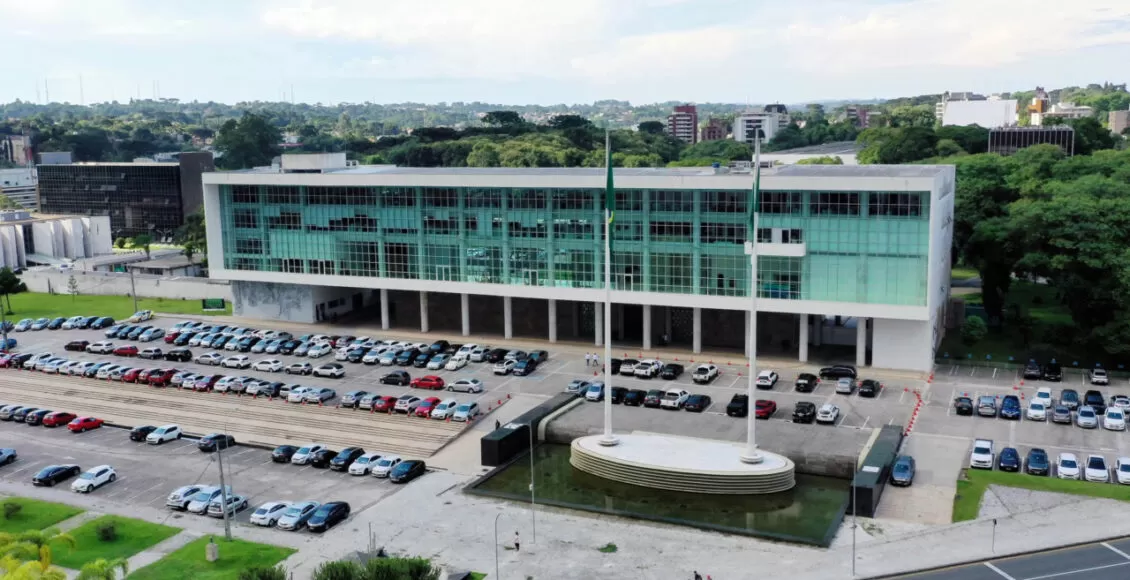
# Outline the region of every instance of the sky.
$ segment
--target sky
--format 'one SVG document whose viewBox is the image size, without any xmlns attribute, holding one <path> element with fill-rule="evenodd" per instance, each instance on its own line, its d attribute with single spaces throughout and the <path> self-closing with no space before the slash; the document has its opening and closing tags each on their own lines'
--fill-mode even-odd
<svg viewBox="0 0 1130 580">
<path fill-rule="evenodd" d="M 1130 72 L 1130 0 L 645 0 L 193 0 L 0 0 L 0 19 L 8 46 L 0 63 L 0 103 L 14 100 L 88 102 L 158 97 L 229 102 L 292 98 L 301 102 L 485 102 L 507 104 L 589 103 L 603 99 L 629 100 L 634 104 L 671 101 L 753 103 L 882 98 L 966 90 L 987 93 L 1124 81 Z"/>
</svg>

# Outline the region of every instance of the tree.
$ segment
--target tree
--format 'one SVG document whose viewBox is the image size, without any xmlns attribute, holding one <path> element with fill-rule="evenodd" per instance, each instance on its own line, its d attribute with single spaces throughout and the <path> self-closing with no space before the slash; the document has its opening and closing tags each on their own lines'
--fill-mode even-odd
<svg viewBox="0 0 1130 580">
<path fill-rule="evenodd" d="M 796 165 L 843 165 L 843 159 L 839 156 L 822 156 L 818 157 L 813 157 L 801 159 L 797 161 Z"/>
<path fill-rule="evenodd" d="M 281 140 L 281 134 L 278 128 L 270 123 L 265 117 L 252 113 L 246 113 L 237 121 L 231 118 L 221 126 L 213 145 L 222 155 L 217 160 L 217 165 L 225 169 L 240 169 L 270 165 L 272 160 L 279 152 L 279 144 Z"/>
<path fill-rule="evenodd" d="M 60 544 L 71 548 L 75 547 L 75 539 L 69 534 L 61 532 L 56 528 L 48 528 L 41 530 L 31 530 L 16 534 L 6 533 L 0 533 L 0 553 L 26 560 L 35 560 L 42 571 L 46 572 L 52 569 L 52 553 L 51 546 Z"/>
<path fill-rule="evenodd" d="M 665 133 L 665 125 L 659 121 L 646 121 L 638 124 L 637 128 L 639 132 L 649 134 L 660 135 Z"/>
<path fill-rule="evenodd" d="M 80 289 L 77 280 L 73 274 L 71 274 L 68 279 L 67 288 L 68 286 L 68 293 L 72 295 L 72 300 L 76 299 L 79 294 Z"/>
<path fill-rule="evenodd" d="M 13 315 L 10 303 L 10 295 L 27 291 L 27 287 L 19 278 L 10 267 L 6 266 L 0 269 L 0 292 L 4 297 L 7 304 L 6 315 Z"/>
<path fill-rule="evenodd" d="M 207 254 L 207 238 L 205 226 L 206 222 L 203 207 L 186 217 L 183 225 L 177 229 L 174 235 L 174 241 L 180 245 L 187 247 L 190 243 L 195 250 Z"/>
<path fill-rule="evenodd" d="M 926 127 L 911 126 L 909 127 L 889 127 L 866 129 L 858 136 L 857 143 L 863 146 L 857 157 L 860 164 L 903 164 L 926 159 L 935 155 L 937 143 L 937 137 L 932 128 Z"/>
<path fill-rule="evenodd" d="M 25 561 L 10 554 L 0 557 L 0 578 L 7 580 L 65 580 L 67 577 L 65 572 L 58 568 L 52 568 L 44 569 L 38 561 Z"/>
<path fill-rule="evenodd" d="M 512 111 L 492 111 L 486 113 L 481 120 L 483 124 L 491 126 L 504 127 L 523 125 L 524 121 L 519 113 Z"/>
<path fill-rule="evenodd" d="M 961 328 L 962 342 L 967 346 L 973 346 L 982 340 L 986 335 L 988 331 L 988 327 L 985 321 L 981 318 L 977 316 L 971 316 L 966 318 Z"/>
<path fill-rule="evenodd" d="M 475 144 L 466 159 L 467 165 L 471 167 L 496 167 L 500 166 L 500 157 L 499 148 L 491 142 L 483 141 Z"/>
<path fill-rule="evenodd" d="M 683 150 L 679 159 L 719 158 L 728 161 L 749 160 L 753 157 L 751 147 L 743 143 L 727 139 L 700 142 Z"/>
<path fill-rule="evenodd" d="M 190 241 L 191 242 L 186 242 L 183 246 L 182 253 L 189 262 L 190 264 L 197 251 L 195 243 Z"/>
<path fill-rule="evenodd" d="M 127 560 L 120 558 L 109 560 L 100 558 L 84 565 L 81 570 L 76 580 L 117 580 L 119 570 L 122 578 L 128 577 L 129 567 Z"/>
<path fill-rule="evenodd" d="M 951 139 L 940 139 L 935 148 L 937 156 L 942 157 L 948 157 L 966 154 L 966 151 L 955 141 Z"/>
<path fill-rule="evenodd" d="M 152 241 L 150 234 L 141 234 L 132 238 L 131 249 L 143 249 L 148 259 L 150 256 L 150 248 Z"/>
</svg>

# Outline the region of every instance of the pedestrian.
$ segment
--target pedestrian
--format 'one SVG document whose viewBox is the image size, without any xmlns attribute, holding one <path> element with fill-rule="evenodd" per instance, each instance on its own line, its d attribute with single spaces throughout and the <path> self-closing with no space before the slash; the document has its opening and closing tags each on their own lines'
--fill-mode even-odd
<svg viewBox="0 0 1130 580">
<path fill-rule="evenodd" d="M 599 355 L 595 354 L 593 356 L 593 366 L 595 366 L 599 367 L 600 365 L 600 360 Z"/>
<path fill-rule="evenodd" d="M 498 430 L 501 426 L 500 421 L 496 419 L 495 425 L 495 429 Z"/>
<path fill-rule="evenodd" d="M 702 580 L 702 576 L 696 571 L 694 571 L 694 580 Z"/>
<path fill-rule="evenodd" d="M 515 532 L 514 541 L 514 547 L 515 551 L 520 551 L 520 541 L 519 532 L 517 531 Z"/>
<path fill-rule="evenodd" d="M 590 353 L 586 353 L 586 366 L 589 367 L 593 366 L 594 354 Z"/>
</svg>

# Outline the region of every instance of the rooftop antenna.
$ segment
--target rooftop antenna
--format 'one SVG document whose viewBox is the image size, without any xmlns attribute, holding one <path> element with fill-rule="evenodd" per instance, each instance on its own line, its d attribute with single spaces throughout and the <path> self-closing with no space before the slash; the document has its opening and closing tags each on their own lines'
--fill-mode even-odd
<svg viewBox="0 0 1130 580">
<path fill-rule="evenodd" d="M 37 81 L 35 84 L 36 103 L 42 103 L 41 98 L 41 94 L 38 83 Z"/>
</svg>

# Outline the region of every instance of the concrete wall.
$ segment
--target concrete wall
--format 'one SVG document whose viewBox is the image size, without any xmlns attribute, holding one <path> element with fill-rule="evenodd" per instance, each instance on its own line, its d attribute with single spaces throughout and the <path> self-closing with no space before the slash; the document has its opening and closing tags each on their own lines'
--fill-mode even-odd
<svg viewBox="0 0 1130 580">
<path fill-rule="evenodd" d="M 922 322 L 875 318 L 873 322 L 872 337 L 872 366 L 879 368 L 906 369 L 928 372 L 933 364 L 932 324 L 927 322 Z"/>
<path fill-rule="evenodd" d="M 87 241 L 89 244 L 86 257 L 110 254 L 113 252 L 110 220 L 110 216 L 93 216 L 81 218 L 87 230 Z"/>
<path fill-rule="evenodd" d="M 243 317 L 306 323 L 315 323 L 314 294 L 312 286 L 233 281 L 230 286 L 233 300 L 233 314 Z"/>
<path fill-rule="evenodd" d="M 122 273 L 75 271 L 63 271 L 43 269 L 26 271 L 20 278 L 32 292 L 53 292 L 59 294 L 67 294 L 69 277 L 73 274 L 79 286 L 79 294 L 94 295 L 131 295 L 130 275 Z M 135 275 L 135 283 L 138 296 L 149 298 L 184 299 L 195 300 L 207 298 L 222 298 L 232 301 L 232 287 L 226 283 L 202 278 L 165 278 L 147 275 Z"/>
</svg>

